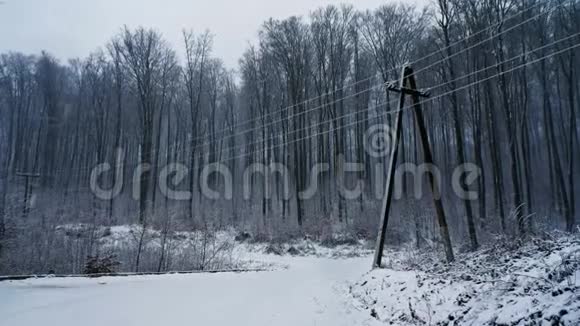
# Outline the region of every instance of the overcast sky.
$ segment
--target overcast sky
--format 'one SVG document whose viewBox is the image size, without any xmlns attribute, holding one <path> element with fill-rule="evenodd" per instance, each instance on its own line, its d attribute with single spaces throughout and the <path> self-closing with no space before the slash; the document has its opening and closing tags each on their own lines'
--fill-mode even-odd
<svg viewBox="0 0 580 326">
<path fill-rule="evenodd" d="M 214 55 L 223 59 L 228 68 L 236 68 L 238 61 L 249 42 L 256 40 L 258 28 L 268 17 L 283 18 L 293 15 L 307 16 L 313 9 L 329 4 L 352 3 L 359 9 L 373 9 L 389 0 L 165 0 L 2 0 L 0 6 L 0 52 L 18 51 L 30 54 L 46 50 L 62 60 L 75 57 L 85 57 L 91 52 L 107 43 L 119 30 L 125 24 L 131 27 L 142 26 L 154 28 L 161 32 L 176 50 L 181 50 L 181 31 L 185 28 L 200 32 L 208 28 L 215 36 L 214 43 Z M 424 0 L 414 0 L 420 4 Z"/>
</svg>

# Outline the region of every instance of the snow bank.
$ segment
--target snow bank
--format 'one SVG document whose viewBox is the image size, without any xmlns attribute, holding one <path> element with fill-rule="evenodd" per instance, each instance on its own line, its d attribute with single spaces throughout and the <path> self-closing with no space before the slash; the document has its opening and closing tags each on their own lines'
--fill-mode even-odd
<svg viewBox="0 0 580 326">
<path fill-rule="evenodd" d="M 555 239 L 534 239 L 527 242 L 499 241 L 493 246 L 475 253 L 459 255 L 455 264 L 449 265 L 435 262 L 426 254 L 416 254 L 411 265 L 400 257 L 394 257 L 393 269 L 372 270 L 350 287 L 350 294 L 361 309 L 366 309 L 371 316 L 383 322 L 400 325 L 580 325 L 580 237 L 576 235 Z"/>
</svg>

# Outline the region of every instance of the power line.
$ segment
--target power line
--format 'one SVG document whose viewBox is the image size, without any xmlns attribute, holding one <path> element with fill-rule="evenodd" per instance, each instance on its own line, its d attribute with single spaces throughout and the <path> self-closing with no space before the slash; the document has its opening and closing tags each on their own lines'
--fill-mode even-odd
<svg viewBox="0 0 580 326">
<path fill-rule="evenodd" d="M 472 73 L 441 84 L 425 88 L 431 90 L 435 88 L 438 88 L 471 76 L 480 73 L 484 71 L 512 61 L 522 57 L 518 55 L 512 58 L 480 70 Z M 532 53 L 551 46 L 577 36 L 579 34 L 577 33 L 543 46 L 531 51 Z M 324 121 L 319 123 L 318 126 L 328 122 L 335 122 L 345 117 L 360 114 L 361 112 L 359 111 L 350 113 Z M 226 139 L 235 138 L 243 135 L 246 131 L 232 134 L 218 140 L 222 142 Z M 264 124 L 251 129 L 249 131 L 261 130 L 266 127 L 273 126 L 276 122 Z M 217 140 L 196 145 L 193 149 L 202 148 L 217 141 Z M 309 129 L 314 126 L 309 126 L 305 128 L 289 131 L 292 133 L 303 131 Z M 259 144 L 262 140 L 249 144 L 243 144 L 246 145 Z M 396 102 L 396 100 L 383 104 L 387 105 Z M 428 67 L 414 73 L 416 74 L 427 69 Z M 366 91 L 356 93 L 351 96 L 355 96 Z M 238 148 L 244 145 L 238 145 L 233 147 Z M 369 111 L 366 108 L 363 112 Z M 226 148 L 226 151 L 233 148 Z M 469 50 L 471 47 L 464 50 L 465 51 Z M 380 86 L 385 86 L 385 84 L 381 84 Z M 315 109 L 320 107 L 316 107 Z"/>
<path fill-rule="evenodd" d="M 485 78 L 467 85 L 456 88 L 456 89 L 422 101 L 418 104 L 423 104 L 448 95 L 461 90 L 466 89 L 492 79 L 506 74 L 546 59 L 553 56 L 558 55 L 575 48 L 580 47 L 580 43 L 568 47 L 555 53 L 550 54 L 528 62 L 505 71 Z M 290 141 L 267 149 L 265 150 L 271 150 L 286 145 L 304 140 L 334 131 L 351 126 L 364 121 L 369 120 L 369 118 L 353 121 L 352 123 L 319 133 L 310 135 L 299 139 Z M 391 115 L 401 111 L 405 111 L 413 107 L 411 106 L 407 106 L 402 109 L 399 109 L 379 114 L 378 116 L 382 116 Z M 264 151 L 260 150 L 238 156 L 221 161 L 222 162 L 226 162 L 233 159 L 241 158 L 258 153 L 263 152 Z M 382 103 L 374 107 L 379 107 L 385 104 Z"/>
<path fill-rule="evenodd" d="M 359 123 L 380 117 L 394 114 L 398 112 L 410 109 L 413 106 L 406 106 L 404 108 L 381 113 L 374 117 L 367 117 L 363 119 L 359 119 L 347 124 L 333 128 L 328 130 L 278 144 L 262 150 L 258 150 L 227 158 L 215 163 L 222 163 L 250 156 L 255 154 L 273 150 L 278 148 L 305 140 L 314 137 L 322 135 L 358 124 Z M 539 62 L 548 58 L 558 55 L 576 48 L 580 47 L 580 43 L 577 43 L 556 52 L 548 54 L 533 60 L 511 68 L 507 70 L 457 88 L 455 89 L 424 100 L 418 103 L 421 105 L 446 96 L 459 91 L 463 90 L 522 68 Z M 571 38 L 580 35 L 580 33 L 576 33 L 552 43 L 533 50 L 527 53 L 532 53 L 545 48 L 570 39 Z M 493 66 L 487 67 L 473 73 L 459 77 L 459 79 L 463 79 L 470 75 L 474 75 L 491 68 L 496 67 L 509 61 L 512 61 L 518 57 L 514 57 Z M 131 166 L 137 166 L 141 163 L 130 165 L 124 163 L 113 167 L 117 168 Z M 386 103 L 380 103 L 370 107 L 366 110 L 383 107 Z M 83 168 L 76 171 L 93 169 L 91 168 Z M 86 187 L 79 189 L 91 189 Z M 439 87 L 445 84 L 436 85 Z M 148 176 L 147 179 L 155 176 Z M 65 172 L 63 169 L 59 172 Z M 54 176 L 57 174 L 50 174 Z"/>
<path fill-rule="evenodd" d="M 340 88 L 336 90 L 321 94 L 317 96 L 289 106 L 276 111 L 267 113 L 258 117 L 247 120 L 230 127 L 233 128 L 239 127 L 282 112 L 313 101 L 345 89 L 376 78 L 376 76 L 372 76 Z M 446 49 L 450 48 L 487 31 L 494 27 L 499 26 L 512 19 L 517 17 L 541 4 L 538 3 L 509 17 L 489 26 L 484 29 L 463 38 L 435 52 L 429 54 L 410 63 L 409 65 L 421 62 L 432 57 Z M 428 66 L 417 71 L 418 73 L 433 67 L 440 63 L 456 56 L 484 43 L 527 23 L 528 22 L 537 18 L 544 14 L 549 13 L 543 12 L 495 35 L 454 54 L 450 57 L 442 59 Z M 290 115 L 282 120 L 310 112 L 314 110 L 329 106 L 329 105 L 349 97 L 355 96 L 356 94 L 348 96 L 305 111 L 300 112 L 295 115 Z M 200 136 L 192 139 L 192 142 L 202 139 L 207 139 L 209 136 Z M 375 87 L 379 87 L 393 81 L 386 81 L 366 90 L 369 90 Z M 403 65 L 388 70 L 387 72 L 393 72 L 403 67 Z M 217 132 L 222 134 L 230 130 L 225 128 Z M 563 4 L 558 4 L 551 10 L 554 10 Z M 249 132 L 255 129 L 249 129 L 242 132 Z"/>
<path fill-rule="evenodd" d="M 451 57 L 456 56 L 471 49 L 510 31 L 540 16 L 550 12 L 563 5 L 561 2 L 560 4 L 553 6 L 550 10 L 543 12 L 498 33 L 485 40 L 479 42 L 451 55 L 450 57 L 444 58 L 426 67 L 415 72 L 415 74 L 428 69 L 442 62 L 447 60 Z M 487 28 L 453 43 L 448 46 L 450 47 L 456 45 L 487 30 L 494 26 L 492 25 Z M 319 125 L 326 123 L 343 119 L 347 116 L 359 114 L 362 112 L 354 112 L 325 121 L 319 123 Z M 490 67 L 486 67 L 478 72 L 473 73 L 469 75 L 460 77 L 452 81 L 437 85 L 432 87 L 437 88 L 450 83 L 457 81 L 484 70 L 490 69 Z M 503 23 L 537 6 L 537 4 L 515 15 L 503 20 L 499 23 Z M 565 40 L 575 36 L 574 34 L 570 36 L 542 47 L 543 48 Z M 391 103 L 389 102 L 365 109 L 366 113 L 377 107 Z M 415 61 L 418 62 L 435 55 L 437 51 Z M 210 143 L 204 143 L 195 146 L 193 149 L 197 149 L 212 144 Z M 292 131 L 292 133 L 300 131 L 304 131 L 312 128 L 314 126 L 310 125 L 302 129 Z M 167 151 L 179 146 L 185 146 L 185 144 L 176 144 L 166 148 Z M 230 135 L 229 138 L 239 136 L 248 131 L 245 131 Z M 375 88 L 378 86 L 384 86 L 385 82 L 362 91 L 365 92 Z M 363 92 L 359 92 L 339 99 L 340 100 L 354 96 Z M 75 171 L 89 170 L 92 169 L 87 167 L 75 169 Z M 518 58 L 514 57 L 501 63 L 496 64 L 496 66 Z M 264 125 L 248 130 L 251 131 L 266 127 Z M 306 112 L 309 112 L 325 106 L 321 106 L 314 108 L 312 108 Z M 234 149 L 239 146 L 235 146 L 232 148 L 221 149 L 224 151 Z M 119 165 L 114 166 L 116 167 L 123 167 L 128 165 L 126 164 Z M 222 142 L 229 137 L 225 137 L 218 140 Z M 531 51 L 534 52 L 541 48 Z M 316 135 L 311 135 L 308 137 L 312 137 Z M 271 122 L 268 126 L 273 124 Z M 148 153 L 154 153 L 152 151 Z"/>
<path fill-rule="evenodd" d="M 499 66 L 516 60 L 521 59 L 521 55 L 516 55 L 511 58 L 495 64 L 456 78 L 453 80 L 444 82 L 437 85 L 425 88 L 431 91 L 461 80 L 468 78 Z M 320 126 L 327 123 L 331 123 L 339 121 L 347 117 L 358 115 L 362 113 L 368 113 L 377 108 L 372 106 L 361 111 L 357 111 L 346 114 L 327 120 L 321 121 L 313 125 L 298 129 L 295 129 L 289 132 L 286 136 L 299 132 L 306 131 L 309 129 Z M 580 32 L 574 34 L 534 49 L 526 53 L 528 55 L 566 41 L 578 36 L 580 36 Z M 264 141 L 264 139 L 260 139 L 256 141 L 248 144 L 242 144 L 222 149 L 225 152 L 245 146 L 257 145 Z M 399 101 L 397 99 L 380 105 L 389 105 Z"/>
<path fill-rule="evenodd" d="M 378 84 L 352 94 L 347 95 L 324 104 L 320 105 L 286 116 L 274 121 L 270 121 L 262 125 L 239 131 L 227 136 L 217 137 L 215 139 L 196 144 L 198 140 L 208 140 L 211 136 L 207 135 L 195 137 L 188 140 L 190 150 L 193 151 L 218 142 L 222 142 L 228 139 L 235 138 L 248 133 L 283 122 L 296 117 L 312 112 L 329 107 L 331 105 L 339 102 L 387 85 L 394 81 L 386 81 Z M 550 10 L 544 11 L 513 26 L 498 33 L 493 35 L 488 38 L 452 54 L 416 71 L 415 74 L 418 74 L 485 43 L 513 30 L 543 15 L 551 12 L 565 4 L 561 3 L 553 6 Z M 220 130 L 216 134 L 223 134 L 233 129 L 288 110 L 298 106 L 337 92 L 346 88 L 375 78 L 375 76 L 358 81 L 354 84 L 347 85 L 337 90 L 322 94 L 318 96 L 286 107 L 276 111 L 267 113 L 251 119 Z M 432 57 L 446 49 L 450 48 L 487 31 L 494 27 L 499 26 L 539 6 L 540 2 L 496 23 L 468 36 L 464 37 L 437 51 L 429 54 L 410 63 L 407 65 L 416 64 Z M 185 144 L 176 144 L 166 149 L 168 150 L 173 149 L 177 146 L 185 146 Z M 388 72 L 396 71 L 404 66 L 403 65 L 390 69 Z M 151 154 L 159 149 L 148 151 L 147 154 Z"/>
<path fill-rule="evenodd" d="M 198 144 L 194 144 L 199 140 L 206 140 L 212 136 L 207 135 L 201 136 L 188 140 L 190 146 L 190 150 L 194 151 L 217 142 L 222 142 L 228 139 L 240 137 L 242 135 L 274 125 L 308 113 L 329 107 L 334 104 L 349 98 L 355 97 L 386 85 L 396 81 L 394 80 L 378 84 L 357 92 L 305 110 L 283 117 L 281 117 L 277 120 L 267 122 L 259 126 L 253 127 L 211 140 Z M 542 12 L 515 25 L 465 48 L 416 71 L 415 74 L 418 74 L 481 45 L 511 31 L 555 10 L 564 4 L 559 4 L 554 6 L 550 10 Z M 503 24 L 508 21 L 540 5 L 536 4 L 512 16 L 475 33 L 461 39 L 444 48 L 416 60 L 408 65 L 423 61 L 448 48 L 450 48 L 482 33 L 497 25 Z M 221 133 L 222 135 L 232 129 L 251 122 L 255 122 L 268 116 L 277 114 L 289 109 L 322 97 L 325 93 L 321 95 L 276 111 L 267 113 L 238 124 L 223 129 L 217 132 L 217 134 Z M 388 71 L 390 72 L 403 67 L 399 66 Z M 333 94 L 337 91 L 334 91 L 326 94 Z M 346 86 L 338 90 L 346 88 Z M 148 153 L 153 153 L 153 150 Z"/>
<path fill-rule="evenodd" d="M 192 151 L 212 144 L 216 142 L 222 142 L 227 139 L 234 138 L 253 131 L 285 121 L 291 118 L 309 113 L 319 109 L 328 107 L 332 104 L 367 92 L 380 87 L 384 86 L 390 82 L 375 85 L 363 90 L 306 110 L 284 117 L 279 120 L 269 122 L 263 125 L 240 131 L 230 135 L 199 144 L 195 144 L 193 147 L 189 146 Z M 416 71 L 415 74 L 425 71 L 441 63 L 459 55 L 515 29 L 543 15 L 551 12 L 564 5 L 564 3 L 559 3 L 551 8 L 523 21 L 488 38 L 452 54 Z M 499 26 L 539 6 L 540 2 L 513 15 L 487 27 L 473 34 L 462 38 L 439 50 L 414 61 L 410 64 L 421 62 L 434 56 L 440 53 L 444 50 L 450 48 L 487 31 L 494 27 Z M 218 131 L 218 133 L 224 133 L 242 125 L 262 119 L 268 116 L 274 115 L 290 109 L 299 105 L 304 104 L 352 86 L 375 78 L 375 76 L 358 81 L 353 84 L 347 85 L 337 90 L 329 92 L 293 105 L 287 107 L 243 122 Z M 207 139 L 210 137 L 206 135 L 188 140 L 191 145 L 198 140 L 203 139 Z M 166 150 L 174 149 L 178 146 L 185 146 L 185 144 L 176 144 L 167 148 Z M 394 71 L 403 66 L 394 68 L 388 71 Z M 159 149 L 155 149 L 148 152 L 150 154 Z"/>
</svg>

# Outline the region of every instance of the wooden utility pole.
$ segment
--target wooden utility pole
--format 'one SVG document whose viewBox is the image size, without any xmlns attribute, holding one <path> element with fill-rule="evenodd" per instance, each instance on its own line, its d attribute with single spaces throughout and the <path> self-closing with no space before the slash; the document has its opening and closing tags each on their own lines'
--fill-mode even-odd
<svg viewBox="0 0 580 326">
<path fill-rule="evenodd" d="M 373 264 L 373 268 L 380 268 L 383 254 L 384 244 L 387 228 L 389 216 L 389 213 L 392 201 L 395 176 L 396 164 L 398 153 L 398 149 L 401 136 L 402 122 L 402 112 L 405 100 L 405 93 L 401 92 L 399 100 L 398 110 L 395 116 L 395 129 L 391 145 L 392 146 L 389 163 L 388 176 L 386 186 L 385 195 L 382 206 L 382 214 L 376 246 Z M 407 78 L 407 70 L 406 67 L 402 70 L 400 82 L 400 89 L 404 89 Z M 389 139 L 392 135 L 385 135 L 385 139 Z M 388 133 L 391 131 L 387 129 L 386 132 Z"/>
<path fill-rule="evenodd" d="M 425 163 L 432 166 L 433 164 L 433 156 L 429 145 L 427 133 L 420 105 L 420 97 L 428 97 L 429 94 L 418 90 L 413 73 L 413 69 L 409 66 L 405 66 L 402 71 L 399 87 L 392 85 L 387 86 L 388 90 L 400 93 L 399 104 L 399 110 L 396 112 L 394 138 L 392 144 L 392 149 L 389 164 L 388 176 L 382 210 L 382 216 L 376 246 L 373 264 L 373 268 L 380 268 L 382 261 L 384 245 L 392 201 L 398 149 L 402 130 L 402 114 L 404 109 L 405 97 L 411 95 L 413 102 L 413 108 L 416 124 L 420 135 L 421 145 Z M 452 262 L 454 259 L 446 218 L 443 205 L 439 195 L 439 190 L 434 179 L 434 175 L 430 173 L 428 178 L 432 193 L 432 197 L 436 211 L 440 232 L 445 248 L 446 258 L 448 262 Z"/>
</svg>

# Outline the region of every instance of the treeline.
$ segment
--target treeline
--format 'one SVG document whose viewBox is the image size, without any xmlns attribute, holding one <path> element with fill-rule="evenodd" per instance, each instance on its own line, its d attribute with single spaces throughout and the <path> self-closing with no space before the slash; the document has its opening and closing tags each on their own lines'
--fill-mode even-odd
<svg viewBox="0 0 580 326">
<path fill-rule="evenodd" d="M 579 151 L 578 132 L 579 82 L 580 2 L 559 0 L 441 0 L 423 9 L 404 4 L 387 4 L 377 9 L 361 12 L 347 5 L 322 7 L 305 16 L 264 22 L 257 42 L 246 49 L 236 70 L 229 69 L 212 53 L 212 34 L 184 31 L 181 47 L 171 48 L 159 32 L 147 28 L 125 29 L 88 57 L 64 62 L 45 52 L 34 56 L 11 51 L 0 57 L 0 255 L 20 255 L 19 247 L 42 260 L 58 251 L 52 247 L 56 226 L 69 223 L 104 225 L 135 223 L 165 229 L 236 227 L 267 239 L 306 234 L 323 237 L 342 232 L 369 237 L 376 235 L 387 157 L 369 154 L 369 131 L 378 125 L 391 124 L 399 95 L 388 90 L 386 84 L 398 82 L 403 64 L 412 63 L 420 88 L 430 88 L 431 97 L 422 103 L 437 168 L 441 171 L 443 197 L 454 242 L 475 248 L 493 233 L 524 234 L 555 227 L 570 231 L 575 228 Z M 409 173 L 400 184 L 403 196 L 396 202 L 388 238 L 395 244 L 414 240 L 417 246 L 439 242 L 428 191 L 419 199 L 412 195 L 417 184 Z M 180 163 L 189 170 L 175 188 L 193 194 L 188 200 L 170 199 L 160 189 L 158 174 L 170 163 Z M 450 179 L 456 167 L 469 162 L 481 168 L 481 175 L 472 185 L 463 179 L 460 184 L 479 193 L 478 200 L 463 200 L 454 195 Z M 405 111 L 399 162 L 422 163 L 412 115 Z M 119 196 L 104 200 L 91 192 L 91 174 L 100 163 L 109 163 L 113 169 L 92 180 L 109 189 L 123 181 Z M 290 171 L 287 184 L 280 173 L 247 174 L 248 168 L 267 166 L 278 162 Z M 208 173 L 206 166 L 219 162 L 231 172 L 233 199 L 224 198 L 229 183 L 222 172 Z M 363 195 L 348 199 L 341 184 L 353 190 L 361 180 Z M 312 186 L 313 178 L 319 190 L 307 199 L 299 193 Z M 202 180 L 223 196 L 207 198 Z M 316 163 L 327 163 L 328 169 L 312 177 Z M 361 163 L 364 168 L 352 172 L 345 168 L 347 163 Z M 249 182 L 251 197 L 243 197 Z"/>
</svg>

